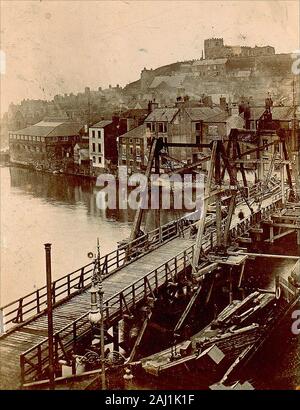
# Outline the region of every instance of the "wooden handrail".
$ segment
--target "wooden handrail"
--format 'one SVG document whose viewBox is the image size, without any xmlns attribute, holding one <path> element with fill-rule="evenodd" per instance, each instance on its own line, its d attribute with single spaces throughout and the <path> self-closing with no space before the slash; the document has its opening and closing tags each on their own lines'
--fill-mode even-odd
<svg viewBox="0 0 300 410">
<path fill-rule="evenodd" d="M 134 282 L 124 288 L 119 293 L 104 301 L 104 308 L 106 312 L 106 316 L 105 320 L 109 320 L 114 316 L 124 313 L 124 309 L 129 309 L 141 300 L 146 295 L 147 291 L 151 293 L 151 286 L 145 286 L 145 280 L 149 283 L 153 282 L 156 290 L 165 280 L 168 280 L 174 273 L 177 274 L 190 265 L 189 259 L 184 255 L 194 252 L 194 244 L 185 250 L 172 257 L 168 262 L 161 265 Z M 71 344 L 77 339 L 88 331 L 84 327 L 89 326 L 88 311 L 86 313 L 55 333 L 53 337 L 59 337 L 62 345 L 66 339 L 65 349 Z M 38 351 L 43 352 L 47 350 L 47 339 L 45 339 L 29 349 L 20 356 L 21 372 L 25 379 L 27 375 L 34 373 L 36 365 L 32 360 L 36 359 L 38 355 Z M 273 211 L 277 204 L 281 202 L 281 196 L 278 196 L 275 200 L 264 208 L 256 211 L 230 229 L 231 235 L 241 227 L 244 234 L 250 228 L 252 223 L 259 214 L 262 217 Z M 212 240 L 210 239 L 211 233 L 205 235 L 203 245 L 204 252 L 206 252 L 216 245 L 216 233 L 212 231 Z M 40 364 L 42 368 L 38 371 L 40 373 L 47 368 L 48 360 L 46 356 Z M 31 366 L 31 370 L 26 370 L 25 366 Z M 74 327 L 76 330 L 76 335 L 74 333 Z"/>
<path fill-rule="evenodd" d="M 174 229 L 181 221 L 188 220 L 198 212 L 193 212 L 175 221 L 172 221 L 160 227 L 155 229 L 127 244 L 105 255 L 100 258 L 100 264 L 106 267 L 106 274 L 110 274 L 118 270 L 126 263 L 125 254 L 127 250 L 130 257 L 135 259 L 143 255 L 137 253 L 142 250 L 135 247 L 143 248 L 141 245 L 147 246 L 149 242 L 149 237 L 154 236 L 156 240 L 150 245 L 159 245 L 170 239 L 178 234 L 178 229 Z M 24 320 L 29 320 L 42 312 L 46 307 L 46 285 L 18 299 L 9 303 L 1 308 L 2 314 L 2 333 L 4 333 L 5 327 L 14 321 L 20 323 Z M 63 299 L 72 297 L 80 291 L 85 289 L 84 283 L 87 275 L 93 270 L 93 262 L 92 262 L 54 281 L 52 285 L 54 290 L 53 295 L 53 303 L 58 303 Z M 78 286 L 70 287 L 71 282 L 76 280 L 79 280 Z M 26 307 L 32 304 L 32 308 L 23 312 L 23 307 Z M 161 241 L 158 234 L 163 230 L 163 236 Z M 33 311 L 34 313 L 32 316 L 24 317 Z M 22 310 L 18 309 L 22 300 Z M 14 307 L 10 311 L 6 312 L 9 307 Z M 60 293 L 57 291 L 63 289 Z M 40 300 L 45 297 L 43 301 Z"/>
</svg>

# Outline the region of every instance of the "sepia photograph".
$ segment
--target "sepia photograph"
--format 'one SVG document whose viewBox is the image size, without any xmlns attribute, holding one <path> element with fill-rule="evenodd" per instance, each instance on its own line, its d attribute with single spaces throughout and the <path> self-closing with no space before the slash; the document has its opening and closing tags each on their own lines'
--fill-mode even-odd
<svg viewBox="0 0 300 410">
<path fill-rule="evenodd" d="M 205 394 L 216 390 L 273 391 L 300 391 L 300 4 L 299 0 L 0 0 L 0 100 L 0 241 L 0 391 L 41 391 L 99 391 L 105 405 L 194 405 Z"/>
</svg>

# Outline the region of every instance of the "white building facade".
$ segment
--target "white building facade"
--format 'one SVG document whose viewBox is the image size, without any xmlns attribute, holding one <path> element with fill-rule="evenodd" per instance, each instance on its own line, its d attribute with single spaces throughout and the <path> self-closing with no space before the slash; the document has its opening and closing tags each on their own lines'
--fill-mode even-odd
<svg viewBox="0 0 300 410">
<path fill-rule="evenodd" d="M 105 127 L 111 123 L 111 121 L 100 121 L 89 128 L 89 155 L 92 162 L 92 166 L 98 168 L 105 168 Z"/>
</svg>

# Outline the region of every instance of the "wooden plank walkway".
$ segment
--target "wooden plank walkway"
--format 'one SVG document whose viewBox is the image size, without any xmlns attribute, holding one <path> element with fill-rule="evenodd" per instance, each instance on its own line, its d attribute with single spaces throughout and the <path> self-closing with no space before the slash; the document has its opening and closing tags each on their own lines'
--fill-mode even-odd
<svg viewBox="0 0 300 410">
<path fill-rule="evenodd" d="M 161 285 L 170 272 L 182 269 L 192 257 L 194 248 L 194 240 L 179 236 L 177 227 L 172 240 L 166 236 L 166 241 L 156 248 L 128 264 L 121 266 L 109 276 L 105 277 L 103 282 L 104 294 L 104 301 L 109 305 L 113 304 L 113 308 L 105 308 L 105 314 L 110 310 L 108 317 L 112 316 L 117 312 L 123 312 L 121 295 L 126 300 L 126 304 L 130 304 L 134 298 L 135 292 L 139 292 L 139 298 L 146 294 L 146 287 L 149 287 L 147 295 L 151 294 L 151 289 Z M 23 373 L 25 368 L 29 366 L 29 379 L 39 376 L 39 369 L 45 369 L 48 363 L 47 340 L 47 316 L 45 312 L 29 322 L 25 322 L 11 332 L 0 338 L 0 389 L 19 389 L 22 384 L 22 377 L 20 369 L 20 357 L 25 360 L 22 365 Z M 70 331 L 75 324 L 82 334 L 90 328 L 87 314 L 90 308 L 90 295 L 88 290 L 83 290 L 54 308 L 54 333 L 59 332 L 58 338 L 64 337 L 65 347 L 70 345 L 72 338 Z M 248 215 L 249 210 L 245 210 L 245 219 L 241 221 L 235 216 L 232 221 L 231 232 L 232 238 L 236 238 L 248 231 L 252 225 L 271 215 L 276 209 L 276 204 L 280 205 L 280 194 L 278 198 L 274 197 L 263 201 L 261 210 L 254 206 L 255 211 L 253 215 Z M 213 249 L 215 239 L 209 233 L 203 244 L 204 249 Z M 131 286 L 136 290 L 131 294 Z"/>
<path fill-rule="evenodd" d="M 47 337 L 47 316 L 45 314 L 30 322 L 21 326 L 0 339 L 0 389 L 17 389 L 21 387 L 20 361 L 20 354 L 41 342 Z M 161 266 L 177 254 L 188 248 L 193 244 L 193 240 L 180 237 L 176 237 L 158 248 L 127 265 L 123 268 L 103 280 L 104 300 L 107 300 L 121 291 L 132 283 L 142 278 L 157 267 Z M 60 330 L 90 310 L 90 295 L 88 290 L 87 290 L 70 299 L 70 300 L 56 307 L 53 312 L 54 328 L 54 333 Z"/>
</svg>

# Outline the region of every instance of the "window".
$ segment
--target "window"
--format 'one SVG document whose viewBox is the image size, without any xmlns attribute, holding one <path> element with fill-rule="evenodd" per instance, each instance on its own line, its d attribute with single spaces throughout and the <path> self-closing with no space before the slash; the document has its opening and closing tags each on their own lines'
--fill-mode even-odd
<svg viewBox="0 0 300 410">
<path fill-rule="evenodd" d="M 139 156 L 141 155 L 141 150 L 139 146 L 137 146 L 136 149 L 136 155 Z"/>
<path fill-rule="evenodd" d="M 98 163 L 101 164 L 102 162 L 102 157 L 98 157 Z"/>
<path fill-rule="evenodd" d="M 94 155 L 92 158 L 93 163 L 96 163 L 96 157 Z"/>
<path fill-rule="evenodd" d="M 65 136 L 61 139 L 64 141 L 68 141 L 68 136 Z"/>
<path fill-rule="evenodd" d="M 98 139 L 101 139 L 101 132 L 102 131 L 98 130 Z"/>
<path fill-rule="evenodd" d="M 158 132 L 162 133 L 166 132 L 166 131 L 165 127 L 166 128 L 164 123 L 158 123 Z"/>
<path fill-rule="evenodd" d="M 98 143 L 98 152 L 101 153 L 101 143 Z"/>
<path fill-rule="evenodd" d="M 196 123 L 195 126 L 196 131 L 200 131 L 201 129 L 201 123 L 199 122 L 200 123 Z"/>
<path fill-rule="evenodd" d="M 95 130 L 92 130 L 92 138 L 95 138 Z"/>
<path fill-rule="evenodd" d="M 130 154 L 133 154 L 133 147 L 131 145 L 130 150 Z"/>
<path fill-rule="evenodd" d="M 264 147 L 265 151 L 268 151 L 268 145 L 267 147 L 268 141 L 267 139 L 263 139 L 263 145 L 265 148 Z"/>
<path fill-rule="evenodd" d="M 92 143 L 92 152 L 95 152 L 96 150 L 95 146 L 97 145 L 94 143 Z"/>
</svg>

